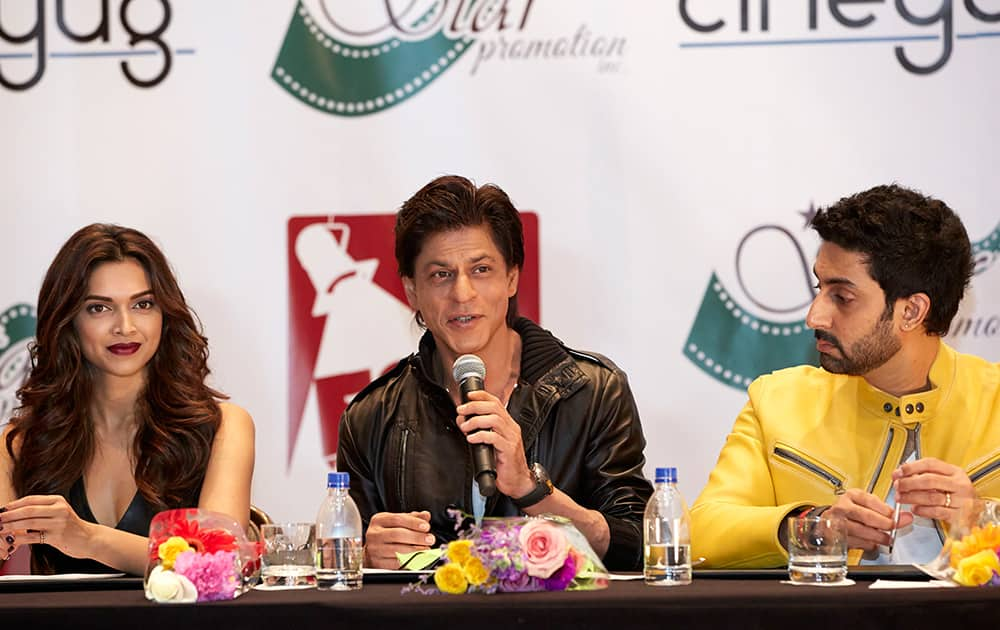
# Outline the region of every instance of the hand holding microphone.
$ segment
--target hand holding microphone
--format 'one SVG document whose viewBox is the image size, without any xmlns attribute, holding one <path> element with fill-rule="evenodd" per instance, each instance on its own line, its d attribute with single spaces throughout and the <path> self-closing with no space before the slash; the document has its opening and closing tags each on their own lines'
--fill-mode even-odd
<svg viewBox="0 0 1000 630">
<path fill-rule="evenodd" d="M 466 354 L 459 357 L 454 362 L 452 375 L 460 389 L 461 400 L 463 404 L 469 402 L 469 394 L 474 391 L 485 390 L 484 384 L 486 371 L 484 363 L 478 356 Z M 496 468 L 494 447 L 489 444 L 472 444 L 472 450 L 475 476 L 481 495 L 485 497 L 491 497 L 496 492 Z"/>
</svg>

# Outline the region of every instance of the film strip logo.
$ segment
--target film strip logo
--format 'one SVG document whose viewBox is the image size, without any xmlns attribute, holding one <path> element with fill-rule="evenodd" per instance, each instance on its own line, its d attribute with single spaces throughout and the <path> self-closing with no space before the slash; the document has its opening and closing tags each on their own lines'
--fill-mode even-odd
<svg viewBox="0 0 1000 630">
<path fill-rule="evenodd" d="M 813 342 L 813 333 L 805 324 L 804 320 L 782 323 L 755 317 L 734 299 L 714 271 L 707 286 L 696 318 L 684 347 L 684 355 L 700 369 L 720 382 L 738 389 L 745 389 L 757 376 L 792 365 L 803 364 L 818 365 L 818 357 Z"/>
<path fill-rule="evenodd" d="M 972 250 L 975 263 L 974 275 L 979 276 L 992 266 L 1000 256 L 1000 222 L 988 236 L 972 244 Z"/>
<path fill-rule="evenodd" d="M 10 307 L 0 314 L 0 427 L 7 422 L 17 403 L 16 393 L 23 383 L 29 373 L 31 364 L 28 347 L 35 335 L 37 320 L 34 307 L 22 303 Z"/>
<path fill-rule="evenodd" d="M 342 116 L 365 116 L 393 107 L 421 91 L 434 81 L 467 51 L 475 40 L 460 34 L 450 37 L 441 29 L 424 39 L 413 41 L 394 34 L 366 45 L 355 44 L 333 34 L 337 30 L 325 8 L 318 16 L 300 1 L 297 6 L 272 73 L 273 80 L 301 102 L 325 113 Z M 407 24 L 408 30 L 416 31 L 440 14 L 439 7 L 435 5 Z"/>
</svg>

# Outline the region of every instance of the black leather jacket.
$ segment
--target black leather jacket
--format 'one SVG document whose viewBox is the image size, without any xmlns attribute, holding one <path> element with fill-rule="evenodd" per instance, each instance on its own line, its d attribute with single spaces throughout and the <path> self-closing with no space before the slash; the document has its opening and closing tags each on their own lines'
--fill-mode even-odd
<svg viewBox="0 0 1000 630">
<path fill-rule="evenodd" d="M 605 357 L 573 351 L 531 321 L 521 317 L 513 326 L 522 338 L 521 376 L 508 404 L 508 411 L 521 428 L 527 462 L 539 461 L 547 470 L 555 486 L 585 507 L 602 512 L 610 527 L 610 544 L 603 561 L 609 570 L 640 570 L 642 563 L 642 517 L 652 489 L 642 473 L 645 443 L 636 406 L 624 373 Z M 471 514 L 473 466 L 469 445 L 455 424 L 456 408 L 446 390 L 432 379 L 436 359 L 433 337 L 426 332 L 417 351 L 363 390 L 349 405 L 340 422 L 337 468 L 351 474 L 351 495 L 359 507 L 366 529 L 374 513 L 428 510 L 431 514 L 431 529 L 441 543 L 455 538 L 455 524 L 445 511 L 453 505 Z M 485 516 L 514 516 L 520 513 L 508 498 L 498 493 L 487 500 Z"/>
</svg>

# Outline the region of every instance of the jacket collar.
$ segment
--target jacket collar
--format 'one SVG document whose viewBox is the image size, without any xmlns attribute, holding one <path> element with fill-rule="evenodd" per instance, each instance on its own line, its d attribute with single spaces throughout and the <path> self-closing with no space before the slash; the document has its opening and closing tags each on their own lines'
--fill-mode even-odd
<svg viewBox="0 0 1000 630">
<path fill-rule="evenodd" d="M 522 338 L 522 357 L 520 385 L 512 397 L 510 408 L 512 414 L 522 430 L 522 439 L 526 454 L 530 455 L 537 437 L 556 402 L 568 397 L 586 383 L 587 378 L 565 346 L 549 332 L 526 318 L 520 318 L 515 323 L 514 328 Z"/>
<path fill-rule="evenodd" d="M 563 374 L 563 368 L 575 365 L 566 347 L 553 335 L 530 320 L 522 317 L 515 322 L 514 329 L 520 336 L 522 341 L 521 373 L 519 381 L 530 386 L 536 386 L 542 381 L 558 389 L 564 389 L 571 386 L 575 374 Z"/>
<path fill-rule="evenodd" d="M 893 396 L 870 385 L 863 378 L 859 377 L 859 399 L 862 407 L 887 420 L 897 419 L 902 423 L 907 425 L 927 422 L 933 419 L 950 394 L 955 380 L 956 358 L 955 351 L 944 343 L 940 342 L 938 353 L 930 369 L 929 378 L 931 385 L 931 390 L 898 397 Z"/>
</svg>

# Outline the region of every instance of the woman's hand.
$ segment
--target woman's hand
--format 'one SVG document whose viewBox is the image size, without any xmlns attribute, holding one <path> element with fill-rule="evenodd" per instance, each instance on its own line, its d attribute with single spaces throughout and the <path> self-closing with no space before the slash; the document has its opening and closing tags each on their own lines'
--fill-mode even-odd
<svg viewBox="0 0 1000 630">
<path fill-rule="evenodd" d="M 94 525 L 81 519 L 63 497 L 58 495 L 31 495 L 8 502 L 0 513 L 0 539 L 2 543 L 0 556 L 9 557 L 18 547 L 36 543 L 47 544 L 72 557 L 87 557 Z"/>
</svg>

